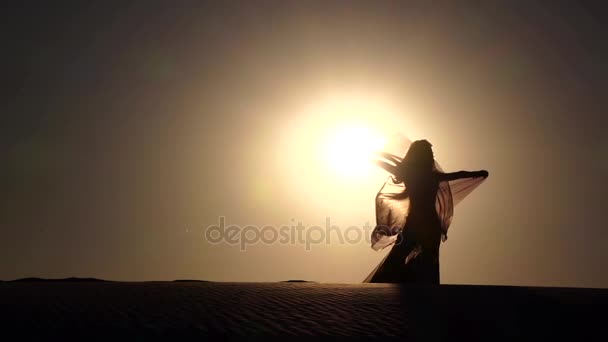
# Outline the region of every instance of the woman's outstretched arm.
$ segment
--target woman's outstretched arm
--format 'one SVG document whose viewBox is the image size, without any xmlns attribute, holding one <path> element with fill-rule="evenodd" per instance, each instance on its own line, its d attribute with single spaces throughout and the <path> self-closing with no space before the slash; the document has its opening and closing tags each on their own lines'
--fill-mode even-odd
<svg viewBox="0 0 608 342">
<path fill-rule="evenodd" d="M 481 178 L 479 177 L 487 178 L 489 174 L 488 171 L 484 170 L 479 170 L 481 171 L 461 171 L 449 173 L 441 173 L 440 176 L 440 180 L 443 181 L 451 181 L 464 178 Z"/>
</svg>

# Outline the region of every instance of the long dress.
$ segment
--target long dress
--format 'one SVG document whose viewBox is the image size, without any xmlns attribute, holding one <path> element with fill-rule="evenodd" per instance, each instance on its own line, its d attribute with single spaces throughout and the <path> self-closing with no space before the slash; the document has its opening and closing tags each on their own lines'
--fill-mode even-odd
<svg viewBox="0 0 608 342">
<path fill-rule="evenodd" d="M 375 282 L 391 283 L 414 282 L 430 284 L 439 284 L 439 248 L 441 243 L 447 241 L 447 234 L 453 218 L 454 207 L 483 182 L 486 178 L 472 177 L 447 181 L 442 178 L 443 171 L 436 161 L 433 171 L 411 178 L 409 182 L 395 183 L 393 177 L 388 177 L 376 196 L 376 226 L 372 232 L 371 247 L 377 251 L 392 247 L 390 251 L 369 274 L 363 281 L 364 283 Z M 394 156 L 405 154 L 412 141 L 398 134 L 396 139 L 392 142 L 393 150 L 384 150 Z M 435 206 L 430 205 L 431 200 Z"/>
<path fill-rule="evenodd" d="M 440 280 L 439 263 L 439 249 L 442 235 L 441 222 L 435 208 L 435 199 L 439 184 L 439 174 L 433 171 L 419 175 L 409 182 L 408 191 L 408 197 L 410 201 L 409 211 L 405 225 L 398 235 L 393 247 L 380 267 L 368 281 L 373 283 L 378 282 L 386 283 L 391 282 L 410 282 L 430 284 L 439 284 Z"/>
</svg>

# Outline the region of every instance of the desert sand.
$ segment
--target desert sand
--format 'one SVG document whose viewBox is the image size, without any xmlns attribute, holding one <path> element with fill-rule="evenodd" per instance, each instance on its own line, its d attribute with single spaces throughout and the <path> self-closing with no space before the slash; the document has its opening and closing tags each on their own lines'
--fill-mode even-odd
<svg viewBox="0 0 608 342">
<path fill-rule="evenodd" d="M 494 340 L 566 338 L 608 340 L 603 324 L 608 306 L 608 290 L 600 289 L 444 285 L 432 287 L 388 284 L 329 284 L 309 282 L 233 283 L 189 281 L 167 282 L 120 282 L 72 279 L 51 281 L 30 279 L 25 281 L 0 282 L 0 320 L 4 336 L 15 334 L 20 338 L 39 337 L 46 339 L 61 339 L 69 337 L 88 339 L 123 338 L 151 338 L 213 337 L 244 338 L 278 336 L 337 337 L 408 338 L 412 340 Z"/>
</svg>

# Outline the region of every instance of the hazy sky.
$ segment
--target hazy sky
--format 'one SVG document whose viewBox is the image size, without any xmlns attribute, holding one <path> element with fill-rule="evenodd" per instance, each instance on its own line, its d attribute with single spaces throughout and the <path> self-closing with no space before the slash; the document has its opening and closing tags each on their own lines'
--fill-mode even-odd
<svg viewBox="0 0 608 342">
<path fill-rule="evenodd" d="M 448 240 L 441 248 L 441 282 L 448 284 L 481 284 L 608 287 L 608 233 L 605 221 L 608 168 L 605 107 L 608 84 L 606 25 L 598 9 L 563 5 L 556 1 L 516 7 L 509 2 L 445 3 L 381 1 L 358 2 L 266 1 L 219 2 L 193 6 L 177 1 L 90 5 L 89 1 L 66 5 L 2 9 L 5 24 L 3 44 L 4 84 L 0 128 L 0 280 L 28 277 L 95 277 L 116 280 L 166 280 L 189 278 L 223 281 L 270 281 L 302 279 L 330 282 L 361 282 L 383 256 L 363 240 L 358 243 L 302 244 L 261 243 L 245 248 L 206 240 L 204 231 L 224 216 L 227 225 L 247 226 L 324 225 L 328 216 L 341 233 L 349 226 L 374 225 L 374 196 L 387 175 L 373 170 L 353 178 L 343 177 L 318 154 L 330 148 L 323 138 L 356 122 L 358 128 L 376 125 L 432 142 L 439 164 L 447 171 L 487 169 L 491 176 L 456 208 Z"/>
</svg>

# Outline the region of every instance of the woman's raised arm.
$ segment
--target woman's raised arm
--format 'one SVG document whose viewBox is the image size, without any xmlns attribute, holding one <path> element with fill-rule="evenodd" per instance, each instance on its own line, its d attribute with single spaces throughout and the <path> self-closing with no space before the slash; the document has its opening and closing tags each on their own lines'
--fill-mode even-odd
<svg viewBox="0 0 608 342">
<path fill-rule="evenodd" d="M 441 173 L 440 176 L 440 180 L 443 181 L 451 181 L 464 178 L 481 178 L 479 177 L 487 178 L 489 174 L 488 171 L 484 170 L 479 170 L 481 171 L 461 171 L 449 173 Z"/>
</svg>

